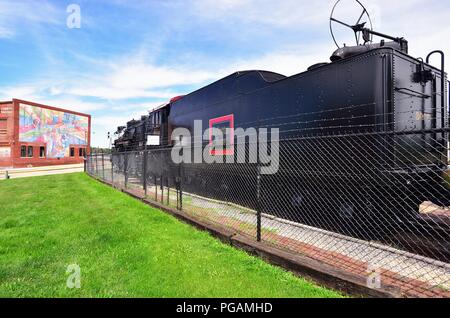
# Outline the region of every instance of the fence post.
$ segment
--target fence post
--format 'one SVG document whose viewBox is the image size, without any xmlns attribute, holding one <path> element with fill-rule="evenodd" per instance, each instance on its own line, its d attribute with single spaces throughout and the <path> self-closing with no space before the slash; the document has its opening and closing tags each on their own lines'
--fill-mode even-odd
<svg viewBox="0 0 450 318">
<path fill-rule="evenodd" d="M 256 195 L 257 203 L 256 201 L 257 207 L 256 206 L 257 218 L 257 241 L 260 242 L 261 240 L 261 213 L 260 200 L 261 184 L 261 180 L 260 167 L 259 160 L 258 158 L 257 173 L 257 184 Z"/>
<path fill-rule="evenodd" d="M 142 176 L 143 174 L 143 182 L 144 196 L 146 199 L 147 195 L 147 155 L 147 150 L 144 150 L 143 159 L 143 168 L 142 166 L 143 171 Z"/>
<path fill-rule="evenodd" d="M 174 179 L 175 184 L 176 200 L 176 207 L 178 211 L 179 209 L 179 177 L 175 176 Z"/>
<path fill-rule="evenodd" d="M 170 197 L 170 190 L 169 192 L 170 187 L 169 182 L 169 177 L 166 178 L 167 192 L 167 206 L 171 205 L 170 204 L 170 200 L 169 195 Z"/>
<path fill-rule="evenodd" d="M 111 154 L 111 158 L 110 156 L 111 166 L 111 183 L 114 188 L 114 162 L 113 157 L 114 155 L 112 151 Z"/>
<path fill-rule="evenodd" d="M 158 202 L 158 188 L 156 175 L 154 175 L 155 192 L 155 202 Z"/>
<path fill-rule="evenodd" d="M 124 153 L 125 158 L 124 159 L 124 173 L 125 189 L 127 188 L 128 178 L 127 169 L 128 171 L 128 153 Z"/>
<path fill-rule="evenodd" d="M 96 160 L 96 175 L 98 178 L 99 173 L 98 172 L 98 152 L 96 152 L 96 158 L 95 156 Z"/>
<path fill-rule="evenodd" d="M 104 153 L 102 150 L 102 157 L 101 155 L 102 159 L 102 175 L 104 182 L 105 180 L 105 170 L 104 157 Z"/>
<path fill-rule="evenodd" d="M 160 178 L 161 195 L 161 203 L 165 203 L 163 202 L 164 200 L 164 191 L 163 187 L 164 185 L 163 181 L 164 177 L 165 176 L 161 175 Z"/>
<path fill-rule="evenodd" d="M 180 211 L 184 210 L 183 209 L 183 199 L 182 184 L 183 180 L 182 173 L 183 173 L 182 168 L 182 163 L 180 163 L 179 168 L 179 186 L 180 204 Z"/>
<path fill-rule="evenodd" d="M 175 177 L 176 198 L 177 200 L 176 205 L 177 203 L 177 210 L 182 210 L 182 203 L 181 184 L 181 162 L 178 166 L 178 172 L 176 176 Z"/>
</svg>

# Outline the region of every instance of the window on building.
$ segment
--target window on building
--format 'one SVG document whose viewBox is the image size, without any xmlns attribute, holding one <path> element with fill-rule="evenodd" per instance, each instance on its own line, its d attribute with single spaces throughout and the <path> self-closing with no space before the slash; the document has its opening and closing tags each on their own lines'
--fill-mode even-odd
<svg viewBox="0 0 450 318">
<path fill-rule="evenodd" d="M 31 158 L 33 157 L 33 146 L 28 146 L 28 157 Z"/>
<path fill-rule="evenodd" d="M 79 148 L 79 153 L 78 151 L 79 157 L 86 157 L 86 149 L 84 148 Z"/>
<path fill-rule="evenodd" d="M 27 157 L 27 147 L 25 146 L 21 146 L 21 157 L 23 158 Z"/>
<path fill-rule="evenodd" d="M 40 148 L 40 158 L 44 158 L 45 156 L 45 148 L 46 147 L 42 146 Z"/>
<path fill-rule="evenodd" d="M 71 147 L 70 150 L 70 157 L 74 157 L 75 155 L 75 148 Z"/>
</svg>

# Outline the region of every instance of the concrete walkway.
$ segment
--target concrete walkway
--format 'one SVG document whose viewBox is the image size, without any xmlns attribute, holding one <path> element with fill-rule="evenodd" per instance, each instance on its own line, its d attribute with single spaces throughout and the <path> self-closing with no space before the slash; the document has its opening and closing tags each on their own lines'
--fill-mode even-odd
<svg viewBox="0 0 450 318">
<path fill-rule="evenodd" d="M 71 173 L 82 172 L 84 171 L 84 164 L 72 164 L 70 165 L 62 165 L 50 166 L 27 168 L 18 168 L 4 169 L 0 169 L 0 180 L 4 180 L 8 174 L 10 179 L 40 176 Z"/>
</svg>

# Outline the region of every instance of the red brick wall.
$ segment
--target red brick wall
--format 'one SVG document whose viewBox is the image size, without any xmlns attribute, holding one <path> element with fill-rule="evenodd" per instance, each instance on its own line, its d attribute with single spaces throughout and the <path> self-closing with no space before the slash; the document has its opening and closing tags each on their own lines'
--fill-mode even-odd
<svg viewBox="0 0 450 318">
<path fill-rule="evenodd" d="M 7 149 L 11 149 L 10 150 L 12 156 L 13 151 L 14 131 L 14 111 L 12 102 L 5 103 L 0 103 L 0 120 L 6 120 L 6 131 L 4 130 L 0 131 L 0 167 L 8 167 L 12 166 L 12 157 L 5 157 Z"/>
<path fill-rule="evenodd" d="M 82 156 L 79 156 L 79 148 L 86 148 L 82 146 L 74 145 L 75 151 L 75 157 L 53 158 L 40 158 L 40 147 L 47 145 L 36 143 L 19 142 L 19 105 L 20 103 L 51 109 L 82 115 L 82 114 L 40 104 L 15 99 L 11 102 L 7 103 L 0 103 L 0 119 L 7 118 L 7 135 L 0 135 L 0 151 L 6 147 L 11 147 L 11 157 L 9 158 L 0 157 L 0 167 L 29 167 L 55 165 L 74 164 L 83 163 L 84 159 Z M 26 158 L 21 157 L 21 146 L 33 146 L 33 158 L 24 157 Z M 89 153 L 91 120 L 91 116 L 87 115 L 89 119 L 88 146 L 85 152 Z"/>
</svg>

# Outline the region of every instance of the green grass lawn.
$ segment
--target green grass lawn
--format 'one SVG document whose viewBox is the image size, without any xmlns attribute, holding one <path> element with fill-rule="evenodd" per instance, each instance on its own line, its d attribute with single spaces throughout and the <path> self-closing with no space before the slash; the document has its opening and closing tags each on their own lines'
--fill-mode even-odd
<svg viewBox="0 0 450 318">
<path fill-rule="evenodd" d="M 340 297 L 337 293 L 317 286 L 216 240 L 208 234 L 200 231 L 92 179 L 83 173 L 0 181 L 0 297 Z M 68 264 L 78 264 L 81 269 L 81 289 L 71 289 L 66 287 Z"/>
</svg>

